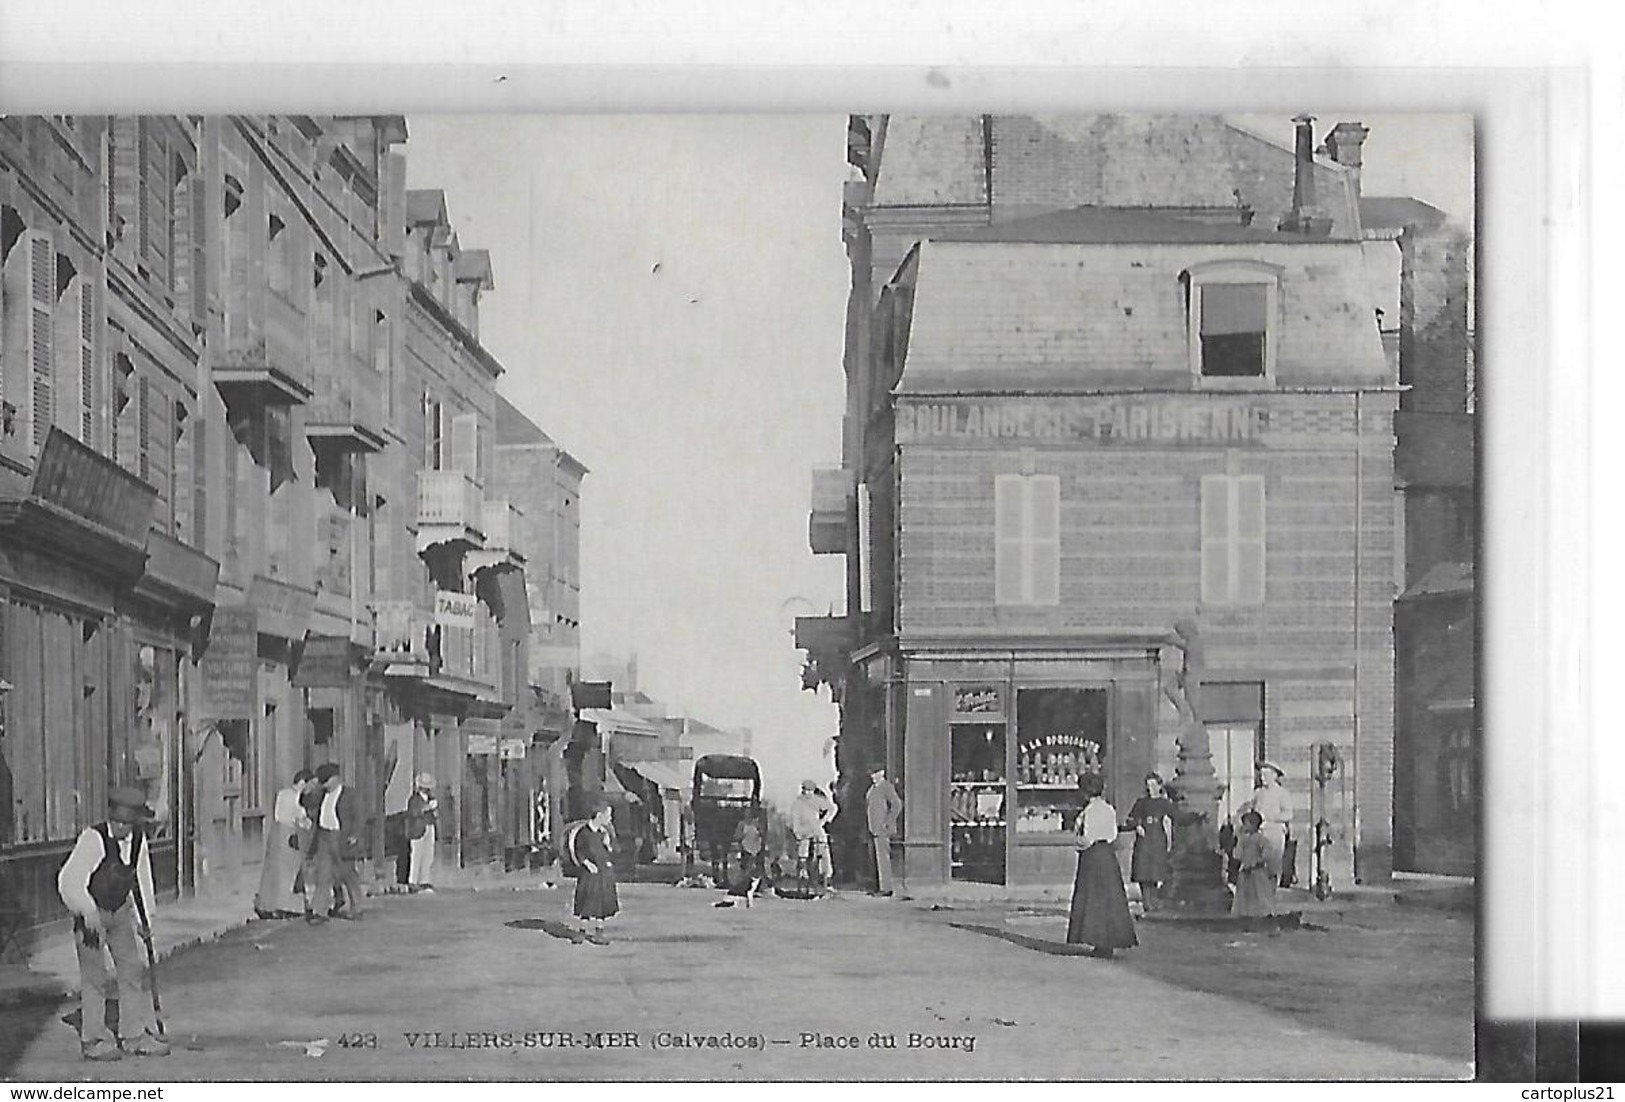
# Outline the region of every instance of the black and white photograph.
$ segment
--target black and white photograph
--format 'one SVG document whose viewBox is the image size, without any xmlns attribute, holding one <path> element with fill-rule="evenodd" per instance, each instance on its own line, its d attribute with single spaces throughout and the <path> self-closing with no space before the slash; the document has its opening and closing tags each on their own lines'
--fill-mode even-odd
<svg viewBox="0 0 1625 1102">
<path fill-rule="evenodd" d="M 208 111 L 0 114 L 0 1078 L 19 1083 L 390 1082 L 1467 1081 L 1482 1073 L 1485 778 L 1479 316 L 1486 128 L 1474 112 L 1306 92 L 1245 110 L 1069 104 L 805 111 Z"/>
</svg>

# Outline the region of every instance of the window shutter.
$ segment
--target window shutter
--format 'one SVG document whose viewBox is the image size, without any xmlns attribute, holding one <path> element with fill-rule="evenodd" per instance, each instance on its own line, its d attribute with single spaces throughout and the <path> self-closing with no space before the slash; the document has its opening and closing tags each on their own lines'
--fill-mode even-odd
<svg viewBox="0 0 1625 1102">
<path fill-rule="evenodd" d="M 1059 603 L 1060 573 L 1060 538 L 1059 525 L 1060 503 L 1060 481 L 1058 476 L 1047 475 L 1025 477 L 1028 502 L 1026 543 L 1029 557 L 1030 601 L 1036 605 L 1054 605 Z"/>
<path fill-rule="evenodd" d="M 31 400 L 30 407 L 31 443 L 36 452 L 43 444 L 51 426 L 55 386 L 55 366 L 53 360 L 53 329 L 56 300 L 56 258 L 52 239 L 45 234 L 29 233 L 27 237 L 29 263 L 28 332 L 31 369 Z"/>
<path fill-rule="evenodd" d="M 875 563 L 872 512 L 872 497 L 869 483 L 858 484 L 857 490 L 859 574 L 859 610 L 863 613 L 869 613 L 873 607 L 873 583 L 875 571 Z"/>
<path fill-rule="evenodd" d="M 137 379 L 136 428 L 136 475 L 151 484 L 151 415 L 150 384 L 148 378 L 143 374 Z"/>
<path fill-rule="evenodd" d="M 389 256 L 404 257 L 406 250 L 405 223 L 406 157 L 399 153 L 387 153 L 384 160 L 384 196 L 379 211 L 384 223 L 377 235 Z"/>
<path fill-rule="evenodd" d="M 452 420 L 451 466 L 477 481 L 479 477 L 478 454 L 479 443 L 478 430 L 478 418 L 475 413 L 457 414 Z"/>
<path fill-rule="evenodd" d="M 94 288 L 88 281 L 81 279 L 79 283 L 78 301 L 79 325 L 78 357 L 80 438 L 89 446 L 100 447 L 100 435 L 97 431 L 97 418 L 101 383 L 95 351 L 95 299 Z"/>
<path fill-rule="evenodd" d="M 134 254 L 141 230 L 141 140 L 144 136 L 144 129 L 134 117 L 114 118 L 111 129 L 111 177 L 109 190 L 110 236 L 117 249 L 127 257 Z"/>
<path fill-rule="evenodd" d="M 995 604 L 1021 604 L 1024 598 L 1025 550 L 1024 530 L 1025 524 L 1025 481 L 1021 475 L 1000 475 L 995 477 Z"/>
<path fill-rule="evenodd" d="M 1224 475 L 1204 475 L 1201 480 L 1200 522 L 1201 568 L 1200 590 L 1202 603 L 1223 604 L 1230 602 L 1231 554 L 1230 529 L 1230 479 Z"/>
<path fill-rule="evenodd" d="M 209 288 L 208 238 L 210 223 L 207 204 L 208 187 L 206 178 L 200 168 L 191 179 L 188 195 L 188 242 L 190 253 L 189 305 L 195 326 L 200 330 L 206 328 L 208 316 Z"/>
<path fill-rule="evenodd" d="M 427 470 L 439 470 L 443 468 L 443 405 L 432 397 L 426 388 L 423 393 L 422 404 L 424 416 L 424 437 L 423 468 Z"/>
<path fill-rule="evenodd" d="M 170 440 L 173 446 L 173 454 L 171 482 L 174 521 L 172 534 L 177 540 L 188 541 L 192 533 L 195 502 L 192 492 L 195 442 L 190 422 L 194 421 L 184 403 L 176 401 L 172 408 Z"/>
<path fill-rule="evenodd" d="M 213 468 L 208 446 L 208 440 L 206 410 L 201 405 L 192 421 L 191 466 L 193 503 L 191 542 L 196 549 L 208 554 L 209 508 L 207 472 Z"/>
<path fill-rule="evenodd" d="M 238 346 L 247 341 L 251 330 L 251 287 L 259 286 L 253 282 L 254 259 L 251 226 L 250 197 L 247 190 L 249 175 L 246 165 L 230 150 L 222 148 L 221 155 L 223 170 L 221 208 L 223 219 L 223 232 L 220 289 L 225 309 L 227 341 Z"/>
<path fill-rule="evenodd" d="M 387 316 L 381 311 L 374 311 L 374 333 L 372 366 L 379 375 L 387 377 L 391 358 L 392 330 Z"/>
<path fill-rule="evenodd" d="M 1235 575 L 1235 603 L 1253 605 L 1263 603 L 1265 584 L 1265 488 L 1263 476 L 1249 475 L 1231 479 L 1234 494 L 1233 523 L 1233 556 Z"/>
</svg>

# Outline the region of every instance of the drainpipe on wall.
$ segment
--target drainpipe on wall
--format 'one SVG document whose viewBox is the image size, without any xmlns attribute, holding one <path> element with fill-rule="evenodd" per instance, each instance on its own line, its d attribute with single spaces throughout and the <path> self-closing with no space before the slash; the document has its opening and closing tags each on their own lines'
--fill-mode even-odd
<svg viewBox="0 0 1625 1102">
<path fill-rule="evenodd" d="M 1363 422 L 1362 395 L 1357 389 L 1354 394 L 1354 410 L 1356 439 L 1355 500 L 1354 523 L 1355 550 L 1353 567 L 1354 599 L 1353 619 L 1354 669 L 1353 728 L 1351 753 L 1350 778 L 1353 792 L 1351 855 L 1353 859 L 1355 884 L 1362 882 L 1359 848 L 1361 840 L 1361 804 L 1359 782 L 1360 756 L 1359 752 L 1361 719 L 1360 701 L 1361 681 L 1361 571 L 1363 523 Z"/>
</svg>

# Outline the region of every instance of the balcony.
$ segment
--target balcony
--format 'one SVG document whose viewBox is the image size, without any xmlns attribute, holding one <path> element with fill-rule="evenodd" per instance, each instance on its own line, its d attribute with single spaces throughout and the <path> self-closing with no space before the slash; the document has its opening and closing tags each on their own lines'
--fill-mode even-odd
<svg viewBox="0 0 1625 1102">
<path fill-rule="evenodd" d="M 136 586 L 136 593 L 171 607 L 202 613 L 213 607 L 219 572 L 219 563 L 205 554 L 161 532 L 153 531 L 148 538 L 146 569 Z"/>
<path fill-rule="evenodd" d="M 480 550 L 469 552 L 466 565 L 471 573 L 504 567 L 523 569 L 526 558 L 519 546 L 521 541 L 520 512 L 506 500 L 488 500 L 483 503 L 483 526 L 484 544 Z"/>
<path fill-rule="evenodd" d="M 356 452 L 379 452 L 385 447 L 383 404 L 385 395 L 385 380 L 350 356 L 338 356 L 317 381 L 315 395 L 306 415 L 306 435 L 313 440 L 325 441 L 343 449 Z"/>
<path fill-rule="evenodd" d="M 255 326 L 251 316 L 229 325 L 226 344 L 212 374 L 215 382 L 229 403 L 244 391 L 256 391 L 267 404 L 300 405 L 307 403 L 314 393 L 315 383 L 306 314 L 278 293 L 265 292 L 260 300 L 264 303 L 263 325 Z M 233 302 L 247 305 L 244 296 L 233 296 Z"/>
<path fill-rule="evenodd" d="M 825 468 L 813 470 L 811 510 L 809 518 L 809 547 L 814 554 L 843 554 L 847 552 L 850 513 L 849 504 L 851 481 L 845 469 Z"/>
<path fill-rule="evenodd" d="M 440 545 L 460 545 L 465 551 L 484 546 L 485 505 L 480 489 L 468 476 L 459 471 L 439 471 L 425 470 L 418 473 L 417 550 L 419 554 Z"/>
<path fill-rule="evenodd" d="M 425 673 L 429 667 L 429 658 L 426 641 L 431 618 L 429 613 L 408 600 L 379 601 L 374 607 L 374 625 L 376 657 L 395 666 L 421 667 Z"/>
</svg>

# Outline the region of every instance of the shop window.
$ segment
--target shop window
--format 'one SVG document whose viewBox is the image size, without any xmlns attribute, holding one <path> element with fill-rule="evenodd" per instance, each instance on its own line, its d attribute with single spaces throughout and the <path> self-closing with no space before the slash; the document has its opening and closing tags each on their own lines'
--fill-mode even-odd
<svg viewBox="0 0 1625 1102">
<path fill-rule="evenodd" d="M 1265 595 L 1265 487 L 1262 475 L 1206 475 L 1201 478 L 1200 524 L 1201 528 L 1201 600 L 1206 605 L 1261 605 Z"/>
<path fill-rule="evenodd" d="M 995 604 L 1002 605 L 1052 606 L 1059 603 L 1059 531 L 1060 491 L 1058 475 L 998 475 L 995 480 Z"/>
<path fill-rule="evenodd" d="M 1105 770 L 1109 736 L 1109 694 L 1106 688 L 1047 688 L 1018 690 L 1017 697 L 1016 780 L 1017 810 L 1012 829 L 1018 834 L 1060 833 L 1074 828 L 1082 803 L 1077 781 L 1085 773 L 1098 773 L 1110 782 Z M 1118 795 L 1108 791 L 1108 800 Z"/>
<path fill-rule="evenodd" d="M 1203 382 L 1231 380 L 1254 381 L 1274 379 L 1275 319 L 1277 315 L 1278 269 L 1263 264 L 1225 264 L 1182 274 L 1187 294 L 1188 338 L 1192 373 Z"/>
</svg>

